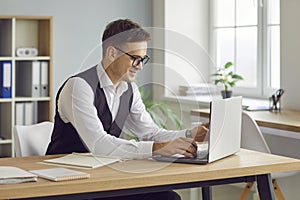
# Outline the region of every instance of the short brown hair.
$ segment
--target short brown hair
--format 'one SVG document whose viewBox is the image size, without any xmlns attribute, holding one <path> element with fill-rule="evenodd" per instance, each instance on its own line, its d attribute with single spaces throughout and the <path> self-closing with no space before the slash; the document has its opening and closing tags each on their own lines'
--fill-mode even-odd
<svg viewBox="0 0 300 200">
<path fill-rule="evenodd" d="M 106 27 L 102 37 L 102 46 L 103 54 L 105 54 L 105 52 L 108 46 L 120 46 L 128 42 L 139 42 L 146 41 L 150 40 L 150 34 L 145 30 L 138 24 L 134 22 L 129 19 L 119 19 L 108 24 Z"/>
</svg>

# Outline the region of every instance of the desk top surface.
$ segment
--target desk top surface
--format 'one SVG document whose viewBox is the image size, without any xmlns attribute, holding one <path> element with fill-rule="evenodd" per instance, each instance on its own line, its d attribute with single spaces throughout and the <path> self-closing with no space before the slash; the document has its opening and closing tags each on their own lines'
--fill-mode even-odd
<svg viewBox="0 0 300 200">
<path fill-rule="evenodd" d="M 91 177 L 87 179 L 58 182 L 54 182 L 39 178 L 37 182 L 26 183 L 10 185 L 1 185 L 0 190 L 0 199 L 20 198 L 46 196 L 79 193 L 125 189 L 166 185 L 180 183 L 188 183 L 198 181 L 203 181 L 254 175 L 293 170 L 300 170 L 300 160 L 256 152 L 242 149 L 239 153 L 207 165 L 182 164 L 176 163 L 167 163 L 148 160 L 135 160 L 117 163 L 91 170 L 76 169 L 78 170 L 90 173 Z M 27 170 L 31 170 L 55 167 L 57 166 L 46 165 L 37 163 L 45 159 L 58 157 L 58 155 L 44 157 L 40 156 L 36 157 L 12 158 L 4 158 L 0 159 L 0 166 L 15 166 Z"/>
<path fill-rule="evenodd" d="M 246 111 L 258 124 L 259 126 L 263 126 L 265 127 L 278 129 L 297 132 L 300 132 L 300 111 L 292 110 L 287 110 L 283 110 L 279 112 L 261 111 Z M 208 117 L 209 115 L 209 109 L 195 109 L 191 111 L 192 116 L 193 115 Z"/>
</svg>

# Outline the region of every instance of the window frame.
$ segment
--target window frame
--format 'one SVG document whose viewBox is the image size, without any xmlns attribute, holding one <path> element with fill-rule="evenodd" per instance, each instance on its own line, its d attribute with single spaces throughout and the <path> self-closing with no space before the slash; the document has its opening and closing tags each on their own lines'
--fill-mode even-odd
<svg viewBox="0 0 300 200">
<path fill-rule="evenodd" d="M 256 0 L 257 9 L 257 53 L 257 64 L 256 68 L 257 72 L 256 81 L 256 87 L 244 87 L 236 85 L 233 90 L 236 95 L 242 95 L 247 97 L 262 98 L 266 98 L 270 96 L 277 88 L 271 88 L 269 83 L 271 82 L 270 76 L 271 76 L 270 66 L 268 62 L 270 58 L 268 54 L 268 40 L 271 38 L 268 38 L 268 0 L 264 0 L 263 5 L 264 6 L 260 6 L 260 0 Z M 217 58 L 217 37 L 215 33 L 217 28 L 222 28 L 222 26 L 216 27 L 215 28 L 214 23 L 216 18 L 214 10 L 215 4 L 214 6 L 215 0 L 210 1 L 210 16 L 209 23 L 211 36 L 209 44 L 210 48 L 210 55 L 215 62 Z M 235 45 L 234 43 L 234 58 L 233 63 L 236 63 L 237 56 L 237 52 L 236 33 L 234 36 Z M 240 26 L 235 25 L 231 27 L 234 28 L 235 34 L 238 27 L 251 27 L 254 25 Z M 215 72 L 215 65 L 210 67 L 211 74 Z M 235 13 L 234 19 L 236 20 L 236 7 L 234 7 Z M 227 25 L 226 27 L 223 28 L 229 28 Z M 279 23 L 279 29 L 280 27 L 280 21 Z M 235 5 L 236 5 L 236 0 L 235 1 Z"/>
</svg>

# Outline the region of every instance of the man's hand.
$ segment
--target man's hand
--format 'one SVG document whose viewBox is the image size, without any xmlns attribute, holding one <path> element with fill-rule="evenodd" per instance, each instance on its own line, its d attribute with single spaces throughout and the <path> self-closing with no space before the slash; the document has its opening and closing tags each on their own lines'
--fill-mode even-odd
<svg viewBox="0 0 300 200">
<path fill-rule="evenodd" d="M 154 142 L 153 147 L 153 155 L 157 155 L 170 156 L 176 154 L 181 154 L 187 157 L 195 157 L 197 153 L 197 145 L 195 144 L 193 139 L 189 138 L 178 138 L 169 142 Z"/>
<path fill-rule="evenodd" d="M 208 137 L 207 136 L 209 125 L 209 123 L 203 123 L 203 124 L 196 127 L 191 130 L 192 137 L 194 140 L 194 141 L 198 142 L 207 141 Z"/>
</svg>

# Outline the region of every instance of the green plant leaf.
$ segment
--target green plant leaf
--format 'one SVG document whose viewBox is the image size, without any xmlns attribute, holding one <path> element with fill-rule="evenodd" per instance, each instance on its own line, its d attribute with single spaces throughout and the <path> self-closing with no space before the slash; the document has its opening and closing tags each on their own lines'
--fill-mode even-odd
<svg viewBox="0 0 300 200">
<path fill-rule="evenodd" d="M 166 125 L 168 120 L 178 129 L 182 129 L 183 127 L 183 125 L 181 121 L 174 112 L 170 109 L 166 103 L 160 102 L 156 102 L 152 100 L 151 101 L 150 94 L 145 92 L 144 88 L 141 86 L 140 85 L 139 89 L 143 103 L 144 103 L 146 110 L 150 115 L 155 123 L 160 127 L 166 129 L 168 129 L 167 125 Z"/>
<path fill-rule="evenodd" d="M 172 123 L 177 129 L 181 129 L 183 128 L 183 124 L 182 123 L 174 112 L 170 109 L 166 103 L 155 103 L 152 108 L 155 112 L 155 109 L 158 109 L 166 118 L 166 120 L 170 120 Z"/>
<path fill-rule="evenodd" d="M 231 62 L 227 62 L 224 66 L 225 70 L 226 69 L 232 66 L 234 64 Z"/>
<path fill-rule="evenodd" d="M 179 119 L 177 116 L 178 115 L 175 115 L 171 109 L 166 105 L 165 109 L 166 109 L 167 112 L 166 113 L 168 119 L 171 120 L 172 124 L 174 124 L 175 125 L 177 129 L 181 129 L 183 128 L 183 124 Z"/>
<path fill-rule="evenodd" d="M 214 81 L 215 85 L 216 85 L 222 81 L 222 80 L 219 79 Z"/>
<path fill-rule="evenodd" d="M 244 80 L 243 77 L 237 74 L 236 75 L 233 71 L 225 70 L 229 68 L 234 64 L 231 62 L 227 62 L 224 66 L 224 68 L 217 68 L 217 73 L 212 74 L 212 76 L 215 76 L 215 80 L 213 80 L 215 85 L 219 84 L 219 83 L 223 84 L 225 91 L 228 91 L 229 86 L 230 87 L 234 87 L 235 83 L 240 80 Z"/>
<path fill-rule="evenodd" d="M 243 77 L 237 74 L 233 74 L 232 77 L 233 79 L 242 80 L 243 80 Z"/>
<path fill-rule="evenodd" d="M 235 81 L 231 81 L 233 82 L 229 82 L 227 83 L 231 86 L 229 87 L 233 87 L 235 85 Z"/>
<path fill-rule="evenodd" d="M 211 76 L 222 76 L 224 74 L 218 73 L 214 73 L 216 74 L 212 74 Z"/>
<path fill-rule="evenodd" d="M 160 127 L 165 129 L 167 128 L 164 121 L 162 119 L 154 110 L 151 109 L 147 111 L 149 112 L 149 113 L 155 123 Z"/>
</svg>

